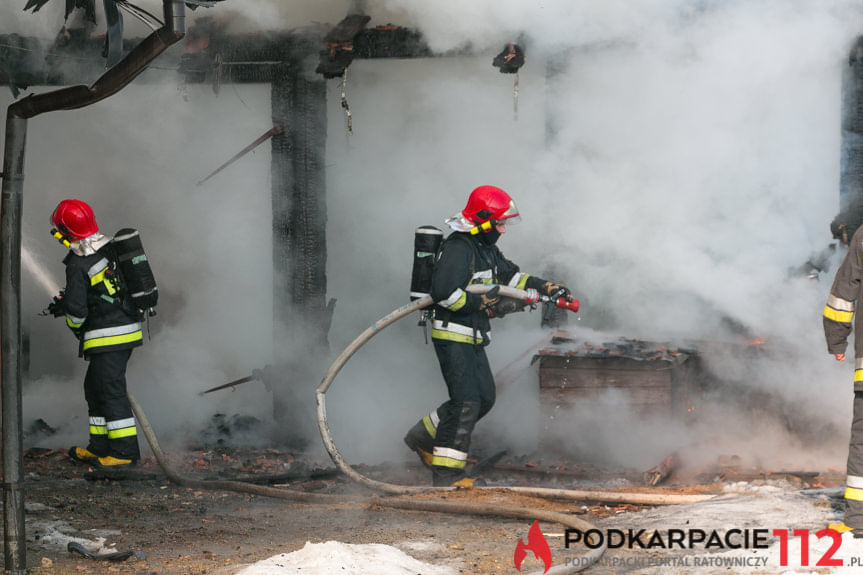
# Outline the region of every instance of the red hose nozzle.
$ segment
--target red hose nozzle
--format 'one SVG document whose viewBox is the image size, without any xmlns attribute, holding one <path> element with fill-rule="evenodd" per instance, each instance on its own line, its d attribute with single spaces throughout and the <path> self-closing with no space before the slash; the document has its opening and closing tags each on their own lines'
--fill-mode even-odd
<svg viewBox="0 0 863 575">
<path fill-rule="evenodd" d="M 563 297 L 559 297 L 556 302 L 556 306 L 559 308 L 566 309 L 573 312 L 578 312 L 580 305 L 580 301 L 576 299 L 569 301 Z"/>
</svg>

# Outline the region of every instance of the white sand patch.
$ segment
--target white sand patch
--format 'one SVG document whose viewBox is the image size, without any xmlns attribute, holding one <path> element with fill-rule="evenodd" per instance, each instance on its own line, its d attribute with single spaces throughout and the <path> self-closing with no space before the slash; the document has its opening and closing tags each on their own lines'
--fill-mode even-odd
<svg viewBox="0 0 863 575">
<path fill-rule="evenodd" d="M 350 544 L 333 541 L 313 544 L 309 542 L 300 550 L 275 556 L 256 563 L 240 571 L 237 575 L 283 575 L 290 574 L 313 575 L 349 574 L 364 575 L 456 575 L 457 571 L 451 567 L 435 566 L 422 562 L 391 546 L 380 544 Z"/>
</svg>

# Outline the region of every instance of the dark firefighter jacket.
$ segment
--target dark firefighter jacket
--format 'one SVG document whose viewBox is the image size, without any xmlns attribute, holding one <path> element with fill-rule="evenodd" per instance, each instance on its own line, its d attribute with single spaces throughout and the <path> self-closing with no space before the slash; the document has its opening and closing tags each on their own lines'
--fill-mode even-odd
<svg viewBox="0 0 863 575">
<path fill-rule="evenodd" d="M 519 266 L 505 258 L 497 246 L 488 244 L 466 232 L 453 232 L 444 242 L 432 277 L 431 296 L 435 302 L 432 335 L 433 339 L 475 344 L 488 343 L 488 334 L 490 327 L 488 314 L 480 309 L 482 302 L 481 295 L 466 292 L 464 288 L 471 284 L 500 284 L 520 289 L 537 288 L 544 281 L 519 271 Z"/>
<path fill-rule="evenodd" d="M 120 295 L 122 287 L 110 260 L 99 250 L 94 254 L 83 256 L 70 252 L 63 261 L 66 266 L 66 285 L 65 294 L 62 300 L 66 317 L 67 326 L 78 336 L 81 342 L 81 352 L 85 357 L 93 353 L 129 349 L 143 344 L 142 326 L 124 311 Z"/>
</svg>

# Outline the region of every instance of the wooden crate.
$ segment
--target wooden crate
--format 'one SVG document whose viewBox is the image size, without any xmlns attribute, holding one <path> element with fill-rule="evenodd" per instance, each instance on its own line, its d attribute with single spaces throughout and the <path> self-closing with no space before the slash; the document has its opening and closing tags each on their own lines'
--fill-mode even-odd
<svg viewBox="0 0 863 575">
<path fill-rule="evenodd" d="M 688 356 L 682 354 L 670 359 L 656 359 L 648 360 L 625 357 L 593 357 L 558 355 L 544 355 L 539 352 L 539 380 L 541 401 L 545 412 L 549 413 L 588 401 L 594 402 L 610 391 L 615 390 L 623 397 L 634 413 L 643 415 L 673 417 L 686 410 L 686 381 Z"/>
</svg>

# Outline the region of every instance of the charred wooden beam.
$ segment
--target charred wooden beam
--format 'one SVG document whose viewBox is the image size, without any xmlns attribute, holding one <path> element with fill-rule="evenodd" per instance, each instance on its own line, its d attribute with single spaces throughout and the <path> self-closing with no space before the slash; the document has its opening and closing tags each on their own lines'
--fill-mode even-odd
<svg viewBox="0 0 863 575">
<path fill-rule="evenodd" d="M 648 470 L 643 473 L 642 480 L 646 485 L 655 486 L 665 481 L 675 470 L 679 465 L 679 457 L 676 451 L 668 456 L 659 464 Z"/>
<path fill-rule="evenodd" d="M 223 83 L 272 83 L 281 73 L 278 67 L 294 66 L 318 52 L 323 38 L 319 33 L 305 32 L 294 33 L 276 32 L 263 32 L 255 34 L 233 35 L 224 35 L 205 27 L 197 29 L 196 36 L 188 43 L 186 52 L 182 55 L 178 70 L 187 83 L 212 83 L 216 89 Z"/>
<path fill-rule="evenodd" d="M 405 59 L 431 57 L 435 55 L 425 41 L 420 32 L 406 27 L 391 25 L 385 25 L 361 31 L 353 39 L 355 58 L 366 59 L 393 58 L 400 58 Z"/>
<path fill-rule="evenodd" d="M 327 34 L 324 39 L 325 49 L 320 52 L 320 59 L 316 72 L 329 79 L 341 76 L 353 60 L 354 56 L 353 38 L 362 30 L 371 18 L 363 14 L 350 14 L 331 30 Z"/>
</svg>

